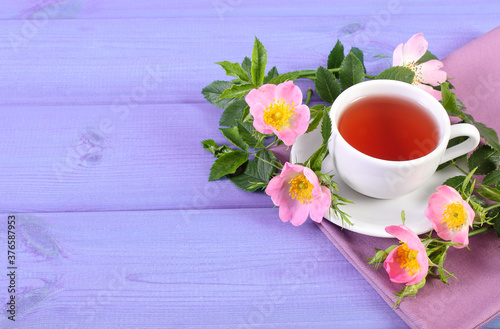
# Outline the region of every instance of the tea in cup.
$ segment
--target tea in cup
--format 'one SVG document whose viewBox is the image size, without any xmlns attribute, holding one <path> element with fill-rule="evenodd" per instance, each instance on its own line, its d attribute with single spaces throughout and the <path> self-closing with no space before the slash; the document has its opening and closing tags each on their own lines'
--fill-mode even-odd
<svg viewBox="0 0 500 329">
<path fill-rule="evenodd" d="M 344 91 L 333 103 L 330 112 L 332 124 L 332 136 L 329 142 L 329 150 L 333 157 L 335 167 L 340 178 L 349 186 L 360 193 L 375 198 L 388 199 L 400 197 L 414 191 L 424 184 L 434 173 L 440 164 L 465 154 L 476 148 L 480 139 L 478 130 L 473 126 L 465 123 L 452 125 L 445 109 L 435 98 L 426 92 L 410 84 L 392 80 L 373 80 L 357 84 Z M 464 142 L 447 149 L 449 139 L 461 136 L 468 137 Z"/>
</svg>

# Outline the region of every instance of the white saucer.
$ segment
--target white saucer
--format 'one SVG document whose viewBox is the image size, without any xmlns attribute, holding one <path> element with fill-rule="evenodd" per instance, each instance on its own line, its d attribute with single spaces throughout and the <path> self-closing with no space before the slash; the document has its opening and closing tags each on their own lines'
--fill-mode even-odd
<svg viewBox="0 0 500 329">
<path fill-rule="evenodd" d="M 367 235 L 379 237 L 393 237 L 385 232 L 385 226 L 402 224 L 400 211 L 405 210 L 406 219 L 405 224 L 418 235 L 429 232 L 432 228 L 431 222 L 426 217 L 424 213 L 428 203 L 429 196 L 436 191 L 435 189 L 448 179 L 462 173 L 454 167 L 450 166 L 435 173 L 422 187 L 408 195 L 395 199 L 386 200 L 376 199 L 365 196 L 351 189 L 335 174 L 333 180 L 338 183 L 339 195 L 352 201 L 355 203 L 341 206 L 343 211 L 350 215 L 353 225 L 344 224 L 344 229 Z M 319 128 L 311 132 L 298 137 L 292 147 L 290 158 L 292 163 L 303 163 L 320 147 L 322 140 Z M 322 165 L 322 173 L 336 174 L 332 157 L 328 154 Z M 331 212 L 331 216 L 325 216 L 328 220 L 339 226 L 343 226 L 341 220 Z"/>
</svg>

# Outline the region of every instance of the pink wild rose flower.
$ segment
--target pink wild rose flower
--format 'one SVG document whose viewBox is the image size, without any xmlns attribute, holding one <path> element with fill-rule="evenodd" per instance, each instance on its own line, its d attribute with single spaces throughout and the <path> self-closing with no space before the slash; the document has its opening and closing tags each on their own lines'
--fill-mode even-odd
<svg viewBox="0 0 500 329">
<path fill-rule="evenodd" d="M 386 227 L 386 232 L 392 235 L 400 240 L 401 244 L 390 252 L 384 263 L 384 267 L 388 274 L 392 282 L 401 283 L 406 283 L 406 285 L 412 285 L 421 282 L 427 274 L 429 265 L 426 250 L 418 236 L 406 226 L 402 225 L 394 225 Z"/>
<path fill-rule="evenodd" d="M 455 248 L 463 248 L 469 244 L 468 240 L 469 226 L 472 226 L 475 215 L 475 213 L 471 207 L 454 188 L 445 185 L 437 187 L 437 192 L 431 195 L 428 201 L 428 206 L 425 211 L 426 217 L 432 221 L 433 228 L 439 236 L 444 240 L 462 244 L 464 246 L 455 246 Z"/>
<path fill-rule="evenodd" d="M 302 91 L 290 81 L 287 81 L 278 85 L 270 84 L 263 85 L 257 89 L 250 90 L 245 99 L 250 108 L 250 114 L 254 117 L 253 126 L 259 132 L 265 134 L 274 134 L 288 146 L 294 144 L 296 137 L 305 133 L 309 125 L 310 111 L 307 105 L 302 104 Z"/>
<path fill-rule="evenodd" d="M 423 33 L 414 34 L 405 44 L 402 43 L 398 45 L 393 54 L 393 66 L 403 66 L 409 68 L 415 72 L 415 76 L 412 84 L 424 90 L 429 93 L 438 100 L 441 100 L 441 93 L 434 89 L 430 86 L 437 86 L 446 81 L 447 77 L 447 72 L 440 70 L 443 66 L 442 62 L 434 59 L 420 64 L 418 61 L 426 52 L 428 48 L 428 41 L 423 37 Z"/>
<path fill-rule="evenodd" d="M 301 165 L 296 165 L 286 162 L 280 175 L 274 177 L 269 183 L 266 189 L 266 193 L 270 196 L 275 205 L 279 207 L 279 217 L 284 222 L 290 221 L 294 226 L 298 226 L 304 223 L 309 215 L 313 221 L 320 223 L 331 202 L 331 194 L 328 188 L 320 185 L 318 178 L 314 172 L 309 168 Z"/>
</svg>

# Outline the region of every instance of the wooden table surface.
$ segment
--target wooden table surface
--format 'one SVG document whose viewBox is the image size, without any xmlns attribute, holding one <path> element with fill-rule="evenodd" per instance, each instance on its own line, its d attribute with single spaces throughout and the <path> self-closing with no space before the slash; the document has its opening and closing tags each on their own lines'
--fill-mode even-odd
<svg viewBox="0 0 500 329">
<path fill-rule="evenodd" d="M 311 221 L 298 228 L 281 222 L 267 195 L 242 192 L 227 181 L 207 182 L 213 157 L 201 148 L 200 140 L 211 138 L 223 141 L 217 125 L 221 111 L 205 101 L 200 92 L 210 81 L 228 78 L 214 62 L 226 60 L 236 62 L 251 54 L 254 36 L 259 38 L 268 51 L 269 67 L 276 65 L 280 72 L 317 67 L 324 64 L 338 37 L 347 47 L 356 46 L 364 50 L 368 73 L 376 73 L 390 65 L 390 59 L 373 56 L 380 54 L 391 55 L 394 48 L 417 32 L 424 32 L 433 53 L 442 58 L 500 24 L 500 3 L 493 1 L 432 1 L 428 0 L 348 1 L 196 0 L 97 1 L 93 0 L 21 0 L 4 2 L 0 11 L 0 246 L 1 250 L 0 302 L 8 302 L 7 216 L 16 216 L 16 322 L 9 321 L 3 307 L 0 328 L 396 328 L 407 327 Z M 499 317 L 485 327 L 500 327 Z"/>
</svg>

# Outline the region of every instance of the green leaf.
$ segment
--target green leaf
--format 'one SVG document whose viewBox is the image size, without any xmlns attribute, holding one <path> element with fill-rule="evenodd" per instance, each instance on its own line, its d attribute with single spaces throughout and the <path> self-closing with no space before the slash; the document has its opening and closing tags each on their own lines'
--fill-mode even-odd
<svg viewBox="0 0 500 329">
<path fill-rule="evenodd" d="M 468 160 L 468 165 L 469 171 L 477 167 L 478 167 L 475 173 L 479 175 L 487 174 L 492 171 L 498 168 L 500 164 L 500 153 L 495 151 L 491 147 L 487 145 L 483 145 L 473 152 L 470 156 Z"/>
<path fill-rule="evenodd" d="M 364 64 L 364 56 L 363 51 L 358 48 L 354 47 L 352 47 L 350 51 L 351 52 L 359 59 L 363 66 L 364 71 L 366 74 L 366 68 Z"/>
<path fill-rule="evenodd" d="M 452 187 L 458 191 L 461 188 L 465 178 L 467 177 L 463 175 L 458 175 L 460 176 L 455 176 L 448 179 L 442 184 L 445 185 Z"/>
<path fill-rule="evenodd" d="M 247 95 L 249 91 L 255 88 L 255 86 L 251 84 L 243 84 L 239 85 L 233 85 L 228 89 L 227 89 L 220 95 L 219 99 L 234 98 L 242 98 L 246 95 Z"/>
<path fill-rule="evenodd" d="M 271 79 L 276 78 L 280 75 L 279 74 L 276 67 L 274 66 L 268 73 L 266 77 L 264 79 L 263 84 L 267 84 Z"/>
<path fill-rule="evenodd" d="M 412 83 L 415 75 L 415 72 L 408 68 L 401 66 L 396 66 L 385 70 L 380 73 L 376 78 L 379 79 L 384 79 L 402 81 L 408 83 Z"/>
<path fill-rule="evenodd" d="M 343 90 L 344 90 L 353 85 L 364 81 L 364 69 L 363 65 L 360 61 L 351 51 L 345 58 L 342 62 L 339 73 L 340 80 L 340 84 Z"/>
<path fill-rule="evenodd" d="M 320 66 L 317 70 L 315 82 L 315 88 L 317 93 L 322 100 L 328 103 L 333 103 L 340 93 L 340 86 L 337 80 L 333 74 L 325 68 Z"/>
<path fill-rule="evenodd" d="M 209 181 L 216 180 L 226 175 L 235 173 L 237 169 L 247 161 L 248 161 L 248 153 L 241 151 L 231 151 L 233 152 L 223 154 L 217 159 L 215 161 L 210 170 Z"/>
<path fill-rule="evenodd" d="M 228 61 L 221 61 L 223 62 L 218 62 L 215 64 L 219 64 L 225 71 L 228 76 L 233 76 L 238 78 L 242 80 L 243 81 L 249 81 L 249 78 L 239 63 L 232 63 Z"/>
<path fill-rule="evenodd" d="M 272 174 L 274 173 L 276 168 L 272 165 L 277 163 L 278 161 L 276 157 L 273 152 L 266 149 L 264 149 L 257 152 L 255 160 L 254 160 L 257 165 L 258 172 L 261 179 L 267 183 L 270 179 Z"/>
<path fill-rule="evenodd" d="M 266 83 L 271 84 L 275 84 L 277 85 L 286 81 L 296 81 L 299 76 L 299 75 L 298 71 L 294 71 L 286 73 L 285 73 L 273 78 Z"/>
<path fill-rule="evenodd" d="M 249 78 L 250 81 L 251 79 L 251 62 L 250 58 L 246 57 L 245 57 L 241 65 L 242 69 L 244 70 L 246 74 Z"/>
<path fill-rule="evenodd" d="M 325 109 L 324 111 L 322 124 L 321 129 L 321 134 L 323 138 L 323 145 L 327 145 L 332 132 L 332 123 L 329 114 L 329 112 Z"/>
<path fill-rule="evenodd" d="M 313 154 L 309 159 L 309 167 L 314 171 L 321 171 L 322 163 L 325 157 L 328 153 L 328 149 L 326 144 L 322 144 Z"/>
<path fill-rule="evenodd" d="M 248 151 L 248 145 L 242 138 L 239 133 L 238 127 L 234 126 L 235 127 L 227 128 L 220 128 L 220 130 L 223 134 L 232 144 L 241 149 L 245 151 Z"/>
<path fill-rule="evenodd" d="M 482 184 L 483 183 L 485 185 L 493 185 L 500 184 L 500 170 L 497 169 L 488 173 L 483 180 Z"/>
<path fill-rule="evenodd" d="M 263 146 L 259 141 L 254 134 L 256 131 L 251 122 L 238 122 L 237 125 L 240 135 L 245 142 L 252 147 L 263 147 Z"/>
<path fill-rule="evenodd" d="M 315 115 L 312 117 L 312 121 L 310 122 L 307 130 L 306 133 L 308 133 L 316 129 L 322 120 L 324 113 L 323 111 L 317 111 L 319 112 L 315 112 Z"/>
<path fill-rule="evenodd" d="M 449 83 L 445 82 L 441 84 L 442 105 L 447 111 L 450 115 L 459 116 L 463 113 L 457 108 L 456 96 L 449 88 Z"/>
<path fill-rule="evenodd" d="M 327 67 L 328 69 L 339 68 L 341 65 L 345 57 L 344 52 L 344 48 L 340 40 L 337 40 L 337 41 L 334 47 L 330 53 L 328 57 L 327 63 Z M 336 71 L 335 75 L 338 79 L 338 74 Z"/>
<path fill-rule="evenodd" d="M 426 62 L 430 60 L 437 59 L 435 60 L 439 59 L 429 51 L 427 50 L 425 54 L 416 62 L 421 63 L 422 63 Z"/>
<path fill-rule="evenodd" d="M 218 146 L 213 139 L 209 139 L 201 142 L 204 149 L 210 152 L 215 156 L 213 157 L 218 157 L 223 154 L 232 152 L 233 150 L 226 145 Z"/>
<path fill-rule="evenodd" d="M 216 144 L 214 140 L 210 139 L 209 139 L 201 142 L 204 149 L 210 152 L 215 155 L 215 151 L 217 150 L 219 146 Z"/>
<path fill-rule="evenodd" d="M 475 121 L 469 114 L 464 114 L 465 118 L 467 119 L 466 122 L 473 124 L 478 130 L 480 134 L 481 137 L 485 140 L 487 144 L 498 152 L 500 152 L 500 146 L 498 136 L 495 130 L 491 128 L 480 122 Z"/>
<path fill-rule="evenodd" d="M 267 52 L 261 42 L 260 42 L 256 36 L 255 39 L 252 55 L 251 71 L 252 79 L 253 84 L 258 87 L 262 85 L 265 75 L 265 70 L 267 62 Z"/>
<path fill-rule="evenodd" d="M 229 105 L 235 101 L 235 99 L 221 99 L 219 98 L 223 92 L 231 87 L 232 83 L 228 81 L 215 81 L 202 89 L 202 93 L 206 100 L 218 108 L 222 109 L 226 109 Z"/>
<path fill-rule="evenodd" d="M 448 148 L 459 144 L 466 140 L 469 137 L 462 136 L 458 136 L 460 137 L 456 137 L 449 140 L 447 147 Z M 452 160 L 451 160 L 444 163 L 440 164 L 436 170 L 437 171 L 441 170 L 447 167 L 452 164 Z M 465 158 L 468 156 L 465 154 L 461 156 L 454 159 L 455 162 Z"/>
<path fill-rule="evenodd" d="M 489 200 L 497 202 L 500 202 L 500 190 L 498 189 L 486 186 L 482 186 L 482 188 L 477 188 L 476 191 L 482 196 Z"/>
<path fill-rule="evenodd" d="M 248 106 L 245 100 L 237 100 L 228 106 L 222 114 L 219 122 L 219 126 L 224 127 L 231 127 L 236 126 L 237 122 L 242 120 L 245 108 Z"/>
<path fill-rule="evenodd" d="M 248 161 L 242 173 L 241 174 L 229 177 L 232 183 L 233 183 L 239 188 L 245 191 L 253 192 L 260 189 L 264 189 L 267 185 L 268 181 L 263 180 L 259 174 L 258 170 L 257 165 L 254 161 Z"/>
</svg>

